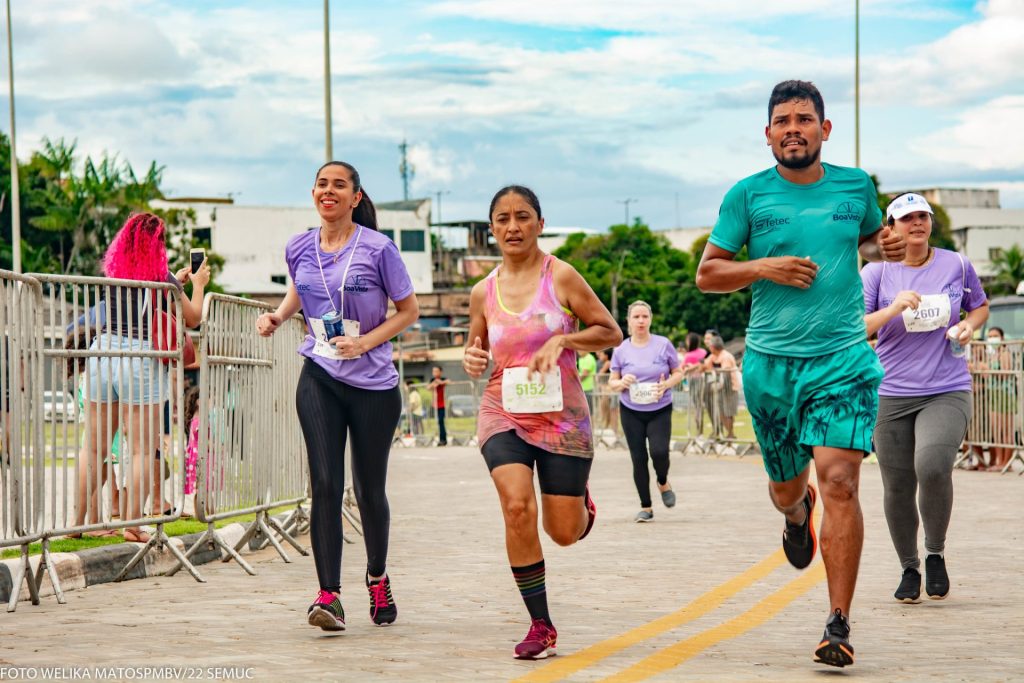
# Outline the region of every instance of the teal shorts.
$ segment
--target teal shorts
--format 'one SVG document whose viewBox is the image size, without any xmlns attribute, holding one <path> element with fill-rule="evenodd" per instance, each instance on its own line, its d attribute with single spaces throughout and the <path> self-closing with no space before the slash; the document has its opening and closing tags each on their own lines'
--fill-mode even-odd
<svg viewBox="0 0 1024 683">
<path fill-rule="evenodd" d="M 765 468 L 772 481 L 783 482 L 795 478 L 806 468 L 813 456 L 813 447 L 822 446 L 870 452 L 878 404 L 878 391 L 884 372 L 873 349 L 864 341 L 831 354 L 805 358 L 766 354 L 747 348 L 743 360 L 743 376 L 746 400 L 757 439 L 762 450 Z"/>
</svg>

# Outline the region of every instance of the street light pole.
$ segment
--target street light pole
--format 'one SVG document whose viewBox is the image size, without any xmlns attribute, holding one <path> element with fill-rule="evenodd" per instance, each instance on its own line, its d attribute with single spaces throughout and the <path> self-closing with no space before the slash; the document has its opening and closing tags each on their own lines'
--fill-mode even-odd
<svg viewBox="0 0 1024 683">
<path fill-rule="evenodd" d="M 325 102 L 325 123 L 326 127 L 325 148 L 326 161 L 329 162 L 333 160 L 332 119 L 331 96 L 330 42 L 329 9 L 329 0 L 324 0 L 324 80 Z"/>
<path fill-rule="evenodd" d="M 628 228 L 629 224 L 629 204 L 640 201 L 634 198 L 628 198 L 624 200 L 615 200 L 619 203 L 624 204 L 625 212 L 625 224 Z"/>
<path fill-rule="evenodd" d="M 20 196 L 18 162 L 16 153 L 15 108 L 11 12 L 10 0 L 6 1 L 7 29 L 10 125 L 11 185 L 11 211 L 13 269 L 15 273 L 22 273 L 21 252 Z"/>
</svg>

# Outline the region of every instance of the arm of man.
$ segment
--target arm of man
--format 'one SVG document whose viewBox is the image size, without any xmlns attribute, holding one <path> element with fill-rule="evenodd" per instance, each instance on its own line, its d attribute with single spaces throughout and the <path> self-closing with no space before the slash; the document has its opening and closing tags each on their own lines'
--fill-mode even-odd
<svg viewBox="0 0 1024 683">
<path fill-rule="evenodd" d="M 902 261 L 906 252 L 906 242 L 904 237 L 888 226 L 883 226 L 874 232 L 860 238 L 858 252 L 865 261 L 872 262 L 878 262 L 882 261 L 897 262 Z"/>
<path fill-rule="evenodd" d="M 782 257 L 769 257 L 741 262 L 734 261 L 735 254 L 710 243 L 706 245 L 696 276 L 696 284 L 701 291 L 707 293 L 725 293 L 740 290 L 759 280 L 769 280 L 778 284 L 806 289 L 810 287 L 818 271 L 818 266 L 810 259 L 790 256 Z"/>
</svg>

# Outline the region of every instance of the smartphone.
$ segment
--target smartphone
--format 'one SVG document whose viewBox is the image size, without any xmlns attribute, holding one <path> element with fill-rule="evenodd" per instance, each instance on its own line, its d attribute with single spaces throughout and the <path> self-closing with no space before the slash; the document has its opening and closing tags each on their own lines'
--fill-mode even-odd
<svg viewBox="0 0 1024 683">
<path fill-rule="evenodd" d="M 199 248 L 194 248 L 190 250 L 190 257 L 191 271 L 193 274 L 197 273 L 206 257 L 205 249 Z"/>
</svg>

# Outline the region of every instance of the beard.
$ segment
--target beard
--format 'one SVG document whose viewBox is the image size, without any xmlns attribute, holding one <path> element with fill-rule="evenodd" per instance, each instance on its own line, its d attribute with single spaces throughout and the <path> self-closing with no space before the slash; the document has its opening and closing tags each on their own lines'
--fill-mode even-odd
<svg viewBox="0 0 1024 683">
<path fill-rule="evenodd" d="M 808 147 L 804 147 L 801 154 L 787 157 L 783 154 L 776 153 L 773 148 L 773 155 L 778 163 L 784 167 L 793 170 L 802 170 L 814 164 L 819 160 L 820 154 L 820 147 L 812 152 L 808 151 Z"/>
</svg>

